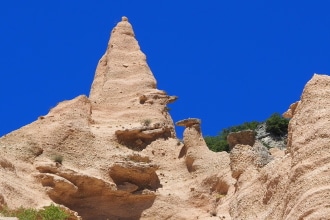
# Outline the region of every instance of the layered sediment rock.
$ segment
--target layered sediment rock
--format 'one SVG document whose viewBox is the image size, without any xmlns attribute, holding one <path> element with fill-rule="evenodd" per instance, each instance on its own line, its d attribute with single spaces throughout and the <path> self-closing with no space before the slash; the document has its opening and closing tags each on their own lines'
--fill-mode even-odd
<svg viewBox="0 0 330 220">
<path fill-rule="evenodd" d="M 0 138 L 0 207 L 16 208 L 20 206 L 38 208 L 53 202 L 64 205 L 77 212 L 85 219 L 143 219 L 147 220 L 160 219 L 212 219 L 216 216 L 223 219 L 327 219 L 330 205 L 330 152 L 329 148 L 330 108 L 330 76 L 316 75 L 307 83 L 300 101 L 290 106 L 287 116 L 292 118 L 289 124 L 288 147 L 285 153 L 279 149 L 268 151 L 259 140 L 255 141 L 250 135 L 234 134 L 229 141 L 233 147 L 230 155 L 226 152 L 215 153 L 208 149 L 202 135 L 200 119 L 192 118 L 180 121 L 177 125 L 184 126 L 183 143 L 176 138 L 173 122 L 168 112 L 167 105 L 178 98 L 156 88 L 156 81 L 136 40 L 132 27 L 125 16 L 112 31 L 106 52 L 99 62 L 89 97 L 79 96 L 72 100 L 61 102 L 46 115 L 41 116 L 34 122 Z"/>
<path fill-rule="evenodd" d="M 46 115 L 40 116 L 37 121 L 5 136 L 0 141 L 1 152 L 0 165 L 1 177 L 8 176 L 12 186 L 5 182 L 0 182 L 0 190 L 3 194 L 3 204 L 13 207 L 47 204 L 51 201 L 64 205 L 78 212 L 85 219 L 139 219 L 143 211 L 152 205 L 156 197 L 155 191 L 161 186 L 156 171 L 159 165 L 141 164 L 129 160 L 132 151 L 141 151 L 153 142 L 160 140 L 166 143 L 167 140 L 176 138 L 173 121 L 168 113 L 167 104 L 174 102 L 178 97 L 167 95 L 165 91 L 156 89 L 156 81 L 136 40 L 132 26 L 124 16 L 112 31 L 107 50 L 99 62 L 89 96 L 78 96 L 72 100 L 61 102 Z M 31 197 L 24 194 L 24 188 L 19 186 L 19 182 L 25 183 L 26 189 L 34 193 Z M 14 201 L 10 195 L 17 196 L 21 198 Z M 120 165 L 119 161 L 127 161 Z M 33 186 L 39 181 L 38 187 Z M 32 198 L 39 198 L 31 202 Z M 52 162 L 57 161 L 57 166 Z"/>
<path fill-rule="evenodd" d="M 233 219 L 326 219 L 329 217 L 330 197 L 330 177 L 329 173 L 330 163 L 330 150 L 328 146 L 329 140 L 327 132 L 330 127 L 329 121 L 330 117 L 330 77 L 328 76 L 315 74 L 305 87 L 300 101 L 290 106 L 288 116 L 292 117 L 289 124 L 287 155 L 277 157 L 259 170 L 253 164 L 253 157 L 245 154 L 243 149 L 239 152 L 245 156 L 247 164 L 237 162 L 243 166 L 232 165 L 233 175 L 238 178 L 237 186 L 239 186 L 231 203 L 231 215 Z M 246 153 L 251 152 L 251 148 L 249 146 Z M 235 163 L 236 159 L 230 162 Z M 242 167 L 251 167 L 246 169 Z"/>
<path fill-rule="evenodd" d="M 330 138 L 329 132 L 330 124 L 330 77 L 325 75 L 319 75 L 315 74 L 311 80 L 306 84 L 298 106 L 294 110 L 293 116 L 289 123 L 288 150 L 292 159 L 291 166 L 289 190 L 285 200 L 285 210 L 284 215 L 286 219 L 324 219 L 329 217 L 330 209 L 330 150 L 329 146 Z"/>
<path fill-rule="evenodd" d="M 156 87 L 157 83 L 147 63 L 145 54 L 141 50 L 131 25 L 128 21 L 127 17 L 123 17 L 121 22 L 119 22 L 115 28 L 113 28 L 106 52 L 100 60 L 97 67 L 94 80 L 91 89 L 89 97 L 92 103 L 93 113 L 96 123 L 99 123 L 99 109 L 107 110 L 109 115 L 116 119 L 117 122 L 128 124 L 127 121 L 131 124 L 130 128 L 138 126 L 142 120 L 149 120 L 153 123 L 157 123 L 170 129 L 172 138 L 175 136 L 174 124 L 167 110 L 167 104 L 175 101 L 177 97 L 167 95 L 165 91 L 159 90 Z"/>
</svg>

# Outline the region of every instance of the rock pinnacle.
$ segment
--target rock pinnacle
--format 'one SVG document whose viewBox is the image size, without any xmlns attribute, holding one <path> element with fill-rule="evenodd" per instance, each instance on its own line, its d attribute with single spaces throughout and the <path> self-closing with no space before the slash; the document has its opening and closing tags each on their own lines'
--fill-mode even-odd
<svg viewBox="0 0 330 220">
<path fill-rule="evenodd" d="M 155 123 L 163 124 L 169 127 L 174 131 L 174 124 L 169 114 L 168 114 L 166 105 L 176 99 L 166 94 L 165 92 L 156 88 L 156 80 L 147 63 L 145 54 L 140 49 L 138 42 L 135 38 L 135 35 L 132 26 L 128 21 L 127 17 L 123 16 L 121 21 L 115 26 L 111 32 L 111 36 L 105 53 L 100 60 L 97 67 L 89 98 L 92 104 L 95 113 L 96 109 L 106 109 L 111 114 L 116 114 L 116 120 L 123 122 L 134 122 L 130 124 L 141 124 L 141 120 L 149 119 Z"/>
<path fill-rule="evenodd" d="M 143 93 L 146 90 L 156 88 L 156 81 L 146 61 L 146 56 L 140 49 L 138 42 L 135 38 L 133 29 L 126 16 L 124 16 L 120 22 L 113 28 L 106 52 L 100 60 L 97 67 L 94 80 L 90 92 L 90 100 L 96 104 L 103 104 L 108 105 L 120 103 L 124 97 L 126 99 L 130 96 L 139 92 Z"/>
</svg>

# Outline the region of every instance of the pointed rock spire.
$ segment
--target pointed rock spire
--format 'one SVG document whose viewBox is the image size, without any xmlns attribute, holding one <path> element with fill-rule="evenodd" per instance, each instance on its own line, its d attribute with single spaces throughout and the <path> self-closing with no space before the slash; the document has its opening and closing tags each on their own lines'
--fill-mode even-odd
<svg viewBox="0 0 330 220">
<path fill-rule="evenodd" d="M 156 89 L 156 81 L 150 69 L 147 64 L 145 54 L 141 51 L 138 43 L 136 39 L 131 25 L 128 21 L 127 17 L 122 17 L 122 21 L 117 24 L 115 28 L 113 28 L 106 52 L 105 53 L 99 62 L 96 71 L 95 76 L 90 93 L 90 100 L 97 104 L 104 104 L 108 105 L 112 103 L 119 103 L 124 97 L 127 99 L 129 95 L 135 93 L 143 91 L 147 89 Z"/>
<path fill-rule="evenodd" d="M 133 30 L 131 25 L 128 21 L 127 17 L 122 17 L 122 20 L 113 28 L 106 52 L 101 59 L 98 64 L 89 97 L 92 104 L 93 116 L 93 121 L 99 121 L 97 114 L 100 109 L 107 112 L 107 119 L 112 118 L 111 124 L 126 124 L 125 129 L 132 129 L 136 132 L 136 127 L 144 124 L 143 121 L 150 121 L 150 125 L 147 129 L 156 128 L 153 130 L 161 129 L 166 133 L 166 137 L 171 136 L 175 136 L 174 125 L 172 120 L 168 112 L 167 104 L 174 101 L 178 97 L 169 96 L 163 91 L 156 89 L 156 81 L 147 63 L 145 54 L 141 51 Z"/>
</svg>

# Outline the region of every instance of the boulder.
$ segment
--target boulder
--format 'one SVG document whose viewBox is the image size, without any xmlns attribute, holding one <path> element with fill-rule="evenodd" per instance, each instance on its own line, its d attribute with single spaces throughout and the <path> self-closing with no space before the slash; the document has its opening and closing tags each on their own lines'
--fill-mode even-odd
<svg viewBox="0 0 330 220">
<path fill-rule="evenodd" d="M 158 139 L 166 139 L 172 136 L 171 130 L 172 129 L 164 126 L 160 128 L 158 124 L 156 124 L 152 127 L 147 126 L 135 128 L 122 130 L 118 130 L 115 132 L 118 142 L 130 148 L 131 149 L 139 151 L 143 150 L 145 147 L 154 141 Z"/>
<path fill-rule="evenodd" d="M 227 137 L 227 141 L 229 145 L 230 150 L 233 149 L 234 146 L 238 144 L 245 145 L 253 146 L 255 142 L 255 132 L 251 130 L 243 130 L 245 131 L 233 132 L 229 133 Z"/>
<path fill-rule="evenodd" d="M 38 163 L 35 168 L 41 173 L 36 175 L 40 182 L 46 189 L 47 193 L 52 200 L 57 203 L 62 204 L 71 209 L 76 211 L 86 219 L 102 219 L 106 216 L 111 219 L 138 219 L 144 209 L 149 208 L 155 200 L 155 193 L 135 193 L 133 184 L 136 183 L 139 190 L 143 190 L 143 187 L 156 187 L 157 181 L 143 179 L 146 176 L 157 176 L 154 171 L 157 167 L 151 168 L 151 173 L 147 172 L 149 166 L 145 167 L 133 166 L 124 167 L 116 165 L 110 168 L 110 174 L 115 180 L 119 186 L 112 182 L 107 181 L 103 179 L 85 174 L 51 163 Z M 136 174 L 136 178 L 126 176 L 126 174 Z M 129 178 L 121 182 L 120 176 L 123 178 Z M 130 185 L 124 182 L 134 182 Z M 142 182 L 136 181 L 141 180 Z"/>
</svg>

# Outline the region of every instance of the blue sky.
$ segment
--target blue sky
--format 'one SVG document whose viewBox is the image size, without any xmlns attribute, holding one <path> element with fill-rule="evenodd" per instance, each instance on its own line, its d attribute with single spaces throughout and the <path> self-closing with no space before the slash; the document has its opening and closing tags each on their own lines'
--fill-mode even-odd
<svg viewBox="0 0 330 220">
<path fill-rule="evenodd" d="M 88 95 L 98 61 L 105 51 L 111 30 L 123 15 L 127 16 L 133 27 L 142 50 L 147 56 L 148 63 L 158 82 L 158 88 L 166 91 L 170 95 L 177 95 L 179 98 L 176 103 L 170 105 L 172 118 L 176 121 L 191 117 L 196 117 L 202 119 L 202 131 L 204 135 L 215 135 L 223 128 L 252 120 L 263 121 L 275 112 L 283 113 L 290 104 L 299 99 L 304 86 L 314 73 L 330 74 L 330 1 L 234 1 L 205 0 L 201 1 L 129 1 L 110 1 L 106 0 L 86 1 L 77 0 L 31 1 L 1 1 L 0 6 L 0 101 L 0 136 L 32 122 L 40 116 L 45 114 L 60 101 L 71 99 L 81 94 Z M 182 136 L 182 129 L 178 129 L 178 136 Z"/>
</svg>

